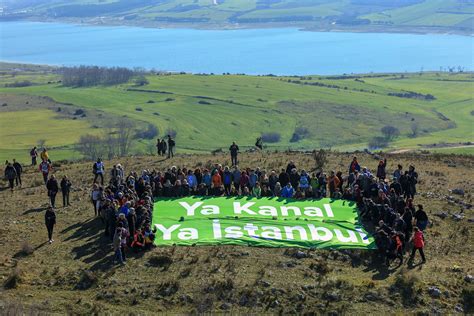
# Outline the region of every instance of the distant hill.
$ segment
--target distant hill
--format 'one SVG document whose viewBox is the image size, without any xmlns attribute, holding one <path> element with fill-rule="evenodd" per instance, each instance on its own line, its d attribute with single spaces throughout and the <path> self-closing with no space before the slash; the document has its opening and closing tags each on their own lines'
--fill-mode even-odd
<svg viewBox="0 0 474 316">
<path fill-rule="evenodd" d="M 388 31 L 393 32 L 452 32 L 466 34 L 472 34 L 474 15 L 474 1 L 470 0 L 244 0 L 78 0 L 1 0 L 0 6 L 4 10 L 0 16 L 2 20 L 17 19 L 56 20 L 90 23 L 122 24 L 152 26 L 184 26 L 212 28 L 258 27 L 279 26 L 295 26 L 318 30 Z"/>
</svg>

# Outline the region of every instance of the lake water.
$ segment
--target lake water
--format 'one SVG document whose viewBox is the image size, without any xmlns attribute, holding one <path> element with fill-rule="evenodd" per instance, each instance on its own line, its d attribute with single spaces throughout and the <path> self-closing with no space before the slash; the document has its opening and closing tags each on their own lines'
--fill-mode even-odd
<svg viewBox="0 0 474 316">
<path fill-rule="evenodd" d="M 450 35 L 426 35 L 371 33 L 305 32 L 289 28 L 269 29 L 231 30 L 156 29 L 129 27 L 84 26 L 58 23 L 5 22 L 0 24 L 0 60 L 30 63 L 62 65 L 77 65 L 81 64 L 154 68 L 159 70 L 182 71 L 197 73 L 233 73 L 289 75 L 294 74 L 332 74 L 378 72 L 395 72 L 429 70 L 438 70 L 442 67 L 453 66 L 461 66 L 468 70 L 473 70 L 473 37 Z"/>
</svg>

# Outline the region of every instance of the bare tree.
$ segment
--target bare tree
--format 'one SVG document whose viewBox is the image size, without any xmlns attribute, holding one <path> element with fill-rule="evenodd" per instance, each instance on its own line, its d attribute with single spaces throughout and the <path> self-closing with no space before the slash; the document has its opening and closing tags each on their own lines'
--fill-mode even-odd
<svg viewBox="0 0 474 316">
<path fill-rule="evenodd" d="M 95 135 L 87 134 L 80 137 L 78 144 L 76 146 L 77 151 L 79 151 L 84 157 L 89 159 L 94 160 L 102 156 L 104 152 L 103 141 L 102 137 Z"/>
<path fill-rule="evenodd" d="M 155 140 L 150 140 L 152 141 L 147 142 L 146 146 L 148 154 L 151 155 L 155 155 L 156 151 L 156 145 L 154 141 Z"/>
<path fill-rule="evenodd" d="M 400 135 L 400 131 L 396 127 L 389 125 L 385 125 L 381 130 L 381 131 L 384 136 L 388 141 L 392 141 L 395 138 Z"/>
<path fill-rule="evenodd" d="M 315 162 L 315 169 L 318 170 L 322 170 L 325 165 L 328 161 L 327 154 L 327 150 L 321 148 L 319 151 L 314 150 L 313 153 L 313 158 Z"/>
<path fill-rule="evenodd" d="M 134 132 L 135 124 L 134 122 L 125 118 L 122 118 L 117 121 L 116 126 L 116 134 L 118 149 L 119 156 L 123 157 L 129 154 L 130 149 Z"/>
<path fill-rule="evenodd" d="M 39 139 L 37 142 L 38 149 L 39 148 L 44 148 L 45 144 L 46 144 L 46 140 L 44 139 Z"/>
</svg>

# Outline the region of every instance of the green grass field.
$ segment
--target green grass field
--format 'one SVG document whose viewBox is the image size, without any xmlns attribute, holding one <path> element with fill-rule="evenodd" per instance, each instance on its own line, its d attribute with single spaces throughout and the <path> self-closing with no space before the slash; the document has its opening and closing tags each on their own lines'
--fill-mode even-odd
<svg viewBox="0 0 474 316">
<path fill-rule="evenodd" d="M 244 148 L 253 146 L 255 139 L 263 133 L 278 133 L 281 137 L 277 143 L 266 143 L 266 148 L 273 150 L 309 150 L 320 147 L 331 148 L 343 151 L 364 149 L 372 137 L 381 135 L 380 130 L 385 125 L 395 125 L 401 133 L 386 150 L 423 149 L 428 145 L 439 144 L 435 150 L 451 151 L 444 143 L 454 147 L 452 151 L 472 154 L 472 148 L 464 148 L 463 143 L 474 141 L 473 117 L 474 104 L 472 96 L 474 77 L 471 73 L 458 74 L 436 73 L 410 74 L 362 75 L 355 78 L 309 76 L 305 77 L 266 77 L 252 76 L 148 75 L 149 84 L 138 88 L 131 83 L 116 86 L 81 88 L 68 88 L 56 82 L 61 78 L 54 74 L 32 70 L 13 77 L 7 73 L 0 77 L 0 103 L 4 103 L 1 95 L 11 98 L 47 96 L 55 102 L 69 104 L 56 107 L 83 109 L 90 115 L 79 121 L 55 115 L 52 104 L 45 111 L 45 106 L 33 100 L 26 110 L 23 105 L 12 105 L 1 108 L 0 159 L 11 159 L 12 154 L 27 153 L 29 148 L 43 138 L 48 146 L 57 148 L 58 156 L 70 159 L 74 145 L 82 134 L 106 132 L 104 128 L 111 119 L 125 116 L 142 127 L 152 124 L 158 128 L 161 138 L 170 128 L 177 132 L 178 152 L 207 152 L 220 148 L 226 149 L 234 139 Z M 153 151 L 154 140 L 135 139 L 133 152 L 146 153 Z M 436 99 L 431 101 L 414 98 L 404 98 L 387 95 L 407 91 L 434 95 Z M 5 84 L 24 80 L 35 82 L 32 86 L 20 88 L 6 88 Z M 304 137 L 293 143 L 291 139 L 297 128 L 306 130 Z M 418 136 L 412 137 L 411 126 L 415 121 L 418 127 Z"/>
<path fill-rule="evenodd" d="M 317 30 L 383 31 L 398 32 L 453 32 L 468 35 L 472 34 L 472 20 L 474 16 L 474 5 L 473 1 L 451 0 L 403 0 L 399 1 L 385 0 L 274 0 L 270 1 L 254 0 L 173 0 L 169 1 L 85 0 L 58 0 L 53 2 L 44 0 L 32 1 L 4 0 L 5 6 L 3 15 L 7 18 L 26 18 L 40 20 L 54 20 L 85 23 L 97 23 L 99 18 L 101 23 L 149 26 L 168 26 L 172 25 L 211 28 L 265 27 L 269 25 L 296 26 Z"/>
</svg>

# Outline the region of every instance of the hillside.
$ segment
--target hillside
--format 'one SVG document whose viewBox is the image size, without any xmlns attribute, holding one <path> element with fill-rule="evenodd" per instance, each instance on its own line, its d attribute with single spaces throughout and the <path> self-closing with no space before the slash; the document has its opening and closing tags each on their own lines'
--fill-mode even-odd
<svg viewBox="0 0 474 316">
<path fill-rule="evenodd" d="M 1 0 L 0 7 L 4 9 L 0 16 L 1 20 L 28 19 L 47 21 L 57 20 L 82 23 L 132 25 L 159 27 L 168 26 L 209 28 L 264 27 L 287 26 L 303 27 L 311 30 L 332 30 L 378 32 L 444 32 L 466 34 L 472 34 L 472 25 L 474 10 L 474 2 L 466 0 L 336 0 L 301 1 L 297 0 L 132 0 L 6 0 Z"/>
<path fill-rule="evenodd" d="M 0 314 L 85 314 L 132 313 L 137 314 L 227 312 L 243 314 L 282 313 L 337 314 L 376 314 L 387 313 L 452 314 L 463 311 L 468 314 L 474 312 L 472 275 L 474 271 L 472 232 L 472 191 L 474 175 L 473 158 L 457 156 L 397 154 L 384 156 L 388 158 L 388 171 L 392 173 L 398 162 L 404 166 L 415 165 L 419 174 L 419 194 L 415 201 L 424 205 L 432 223 L 425 233 L 427 264 L 411 266 L 405 265 L 395 270 L 389 270 L 372 261 L 372 252 L 305 250 L 306 257 L 298 259 L 292 256 L 296 250 L 229 246 L 211 247 L 169 247 L 157 248 L 144 254 L 131 255 L 125 267 L 111 267 L 112 251 L 104 236 L 100 219 L 94 219 L 89 196 L 92 181 L 91 162 L 70 163 L 66 162 L 55 162 L 56 176 L 69 175 L 73 183 L 72 206 L 57 209 L 58 222 L 53 244 L 49 246 L 44 225 L 44 210 L 47 205 L 47 198 L 40 173 L 27 166 L 23 188 L 10 193 L 2 181 L 0 195 L 0 277 L 2 285 L 13 276 L 18 283 L 11 289 L 0 288 Z M 173 160 L 160 160 L 156 157 L 148 156 L 106 161 L 106 169 L 118 162 L 122 163 L 127 171 L 149 169 L 164 170 L 172 165 L 189 167 L 204 166 L 214 162 L 229 164 L 228 155 L 181 155 Z M 268 169 L 285 167 L 289 160 L 294 160 L 298 168 L 313 169 L 314 163 L 310 155 L 265 152 L 241 155 L 241 166 L 257 166 Z M 331 153 L 326 170 L 345 170 L 353 154 L 341 154 Z M 360 163 L 372 169 L 378 164 L 376 158 L 357 152 Z M 453 189 L 464 189 L 464 195 L 454 195 Z M 439 293 L 430 292 L 430 286 L 439 289 Z"/>
<path fill-rule="evenodd" d="M 176 134 L 178 152 L 208 152 L 221 148 L 226 150 L 232 141 L 237 141 L 244 150 L 252 147 L 257 137 L 263 134 L 275 135 L 264 143 L 268 150 L 310 150 L 320 147 L 344 151 L 367 148 L 369 142 L 375 137 L 381 137 L 381 127 L 393 124 L 401 133 L 388 144 L 388 150 L 425 150 L 464 153 L 469 154 L 473 152 L 474 133 L 472 129 L 474 105 L 472 95 L 474 80 L 472 73 L 370 74 L 362 75 L 286 77 L 229 75 L 155 74 L 146 76 L 148 83 L 138 87 L 133 80 L 122 85 L 82 87 L 64 87 L 56 69 L 50 67 L 3 64 L 3 70 L 0 76 L 0 159 L 19 159 L 26 162 L 29 149 L 34 145 L 45 142 L 46 146 L 54 148 L 56 157 L 70 159 L 79 158 L 75 145 L 84 134 L 109 135 L 111 123 L 124 118 L 136 124 L 136 130 L 145 130 L 150 124 L 156 128 L 161 138 L 171 130 Z M 155 137 L 148 140 L 137 136 L 132 143 L 132 153 L 155 153 Z"/>
</svg>

